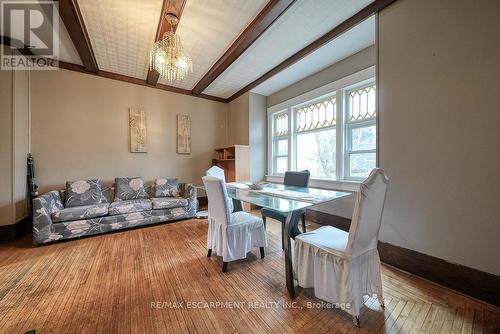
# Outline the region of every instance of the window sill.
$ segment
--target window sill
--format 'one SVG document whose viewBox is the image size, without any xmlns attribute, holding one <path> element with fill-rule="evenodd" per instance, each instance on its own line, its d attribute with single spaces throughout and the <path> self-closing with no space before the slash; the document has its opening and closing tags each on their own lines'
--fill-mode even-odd
<svg viewBox="0 0 500 334">
<path fill-rule="evenodd" d="M 311 178 L 309 184 L 311 187 L 327 189 L 332 190 L 338 190 L 350 192 L 357 192 L 359 188 L 359 184 L 363 181 L 345 180 L 337 180 L 319 179 Z M 270 182 L 283 183 L 284 175 L 266 175 L 266 180 Z"/>
</svg>

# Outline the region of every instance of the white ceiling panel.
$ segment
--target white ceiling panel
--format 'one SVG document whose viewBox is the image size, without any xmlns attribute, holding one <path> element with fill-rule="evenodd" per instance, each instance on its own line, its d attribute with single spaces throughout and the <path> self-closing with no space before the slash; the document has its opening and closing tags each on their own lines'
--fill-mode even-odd
<svg viewBox="0 0 500 334">
<path fill-rule="evenodd" d="M 268 96 L 286 87 L 311 75 L 374 44 L 375 42 L 375 17 L 374 16 L 364 21 L 317 50 L 281 72 L 277 74 L 250 91 Z"/>
<path fill-rule="evenodd" d="M 299 0 L 294 3 L 272 26 L 223 73 L 206 89 L 204 93 L 221 97 L 227 98 L 274 67 L 348 18 L 372 2 L 372 0 Z"/>
<path fill-rule="evenodd" d="M 177 87 L 191 90 L 204 75 L 231 45 L 249 24 L 267 4 L 267 0 L 188 0 L 185 5 L 176 33 L 180 36 L 184 48 L 190 55 L 193 61 L 193 73 L 188 74 L 184 80 L 177 82 L 169 82 L 160 77 L 160 83 L 167 84 Z"/>
<path fill-rule="evenodd" d="M 163 2 L 162 0 L 79 0 L 79 4 L 98 65 L 99 69 L 138 78 L 145 79 L 148 71 L 149 51 L 154 42 L 155 37 Z"/>
</svg>

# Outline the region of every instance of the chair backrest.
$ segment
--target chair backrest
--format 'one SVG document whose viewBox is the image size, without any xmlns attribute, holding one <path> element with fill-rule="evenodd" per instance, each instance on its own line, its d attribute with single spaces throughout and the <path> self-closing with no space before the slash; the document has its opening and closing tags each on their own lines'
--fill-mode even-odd
<svg viewBox="0 0 500 334">
<path fill-rule="evenodd" d="M 356 256 L 377 247 L 378 238 L 384 206 L 387 187 L 389 181 L 385 173 L 382 169 L 377 168 L 372 170 L 368 177 L 361 185 L 356 197 L 355 205 L 351 224 L 349 232 L 349 238 L 346 250 L 347 254 Z"/>
<path fill-rule="evenodd" d="M 224 171 L 223 169 L 219 167 L 214 165 L 206 171 L 206 175 L 209 176 L 213 176 L 218 178 L 224 181 L 225 184 L 225 176 Z"/>
<path fill-rule="evenodd" d="M 308 187 L 310 177 L 310 173 L 307 169 L 303 171 L 286 171 L 285 173 L 284 180 L 283 184 L 289 186 Z"/>
<path fill-rule="evenodd" d="M 219 223 L 227 225 L 230 221 L 230 214 L 229 209 L 227 203 L 228 198 L 225 184 L 223 180 L 214 176 L 203 176 L 202 179 L 204 184 L 208 199 L 208 207 L 211 219 L 215 219 Z"/>
</svg>

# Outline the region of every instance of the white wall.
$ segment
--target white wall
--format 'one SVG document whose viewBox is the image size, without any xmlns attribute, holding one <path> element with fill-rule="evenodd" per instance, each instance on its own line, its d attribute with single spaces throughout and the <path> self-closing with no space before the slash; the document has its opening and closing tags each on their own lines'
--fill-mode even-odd
<svg viewBox="0 0 500 334">
<path fill-rule="evenodd" d="M 252 182 L 260 181 L 264 179 L 266 172 L 266 165 L 267 149 L 266 141 L 267 129 L 266 131 L 267 118 L 266 97 L 262 95 L 254 93 L 249 93 L 249 139 L 251 159 L 250 177 Z"/>
<path fill-rule="evenodd" d="M 12 199 L 12 113 L 12 93 L 13 89 L 12 85 L 13 79 L 13 71 L 0 70 L 0 157 L 0 225 L 8 225 L 13 224 Z"/>
<path fill-rule="evenodd" d="M 245 93 L 236 99 L 232 101 L 228 104 L 227 120 L 227 127 L 228 125 L 227 134 L 228 134 L 227 143 L 228 146 L 235 145 L 249 145 L 249 93 Z"/>
<path fill-rule="evenodd" d="M 13 98 L 14 104 L 14 126 L 13 159 L 14 163 L 13 178 L 14 182 L 13 199 L 13 203 L 15 207 L 15 220 L 18 221 L 28 215 L 27 208 L 27 155 L 30 149 L 29 137 L 30 135 L 29 123 L 30 119 L 30 71 L 14 71 L 14 94 Z"/>
<path fill-rule="evenodd" d="M 201 178 L 210 166 L 216 148 L 226 145 L 226 120 L 228 105 L 223 103 L 174 93 L 81 73 L 64 70 L 57 71 L 40 71 L 32 73 L 32 148 L 41 192 L 62 187 L 67 180 L 95 178 L 102 178 L 104 182 L 109 184 L 118 176 L 141 176 L 150 181 L 158 177 L 175 176 L 184 182 L 201 183 Z M 129 108 L 139 108 L 146 111 L 147 119 L 148 153 L 130 153 L 128 120 Z M 191 155 L 176 154 L 176 114 L 186 114 L 191 116 Z"/>
<path fill-rule="evenodd" d="M 399 0 L 379 14 L 379 165 L 386 170 L 391 180 L 381 232 L 381 239 L 387 242 L 491 273 L 500 275 L 500 241 L 500 65 L 500 0 Z"/>
<path fill-rule="evenodd" d="M 251 181 L 259 181 L 264 179 L 266 165 L 266 97 L 252 92 L 248 92 L 229 103 L 228 110 L 228 136 L 227 145 L 233 145 L 237 144 L 250 146 L 250 164 L 251 162 L 250 175 Z"/>
<path fill-rule="evenodd" d="M 400 0 L 382 11 L 378 18 L 378 51 L 373 46 L 268 97 L 267 106 L 272 106 L 374 64 L 378 52 L 379 128 L 379 165 L 387 171 L 391 180 L 381 232 L 381 240 L 463 265 L 500 275 L 500 261 L 494 258 L 500 251 L 498 239 L 500 232 L 500 176 L 500 110 L 500 41 L 500 0 Z M 332 206 L 322 205 L 317 209 L 348 217 L 353 204 L 352 197 Z"/>
<path fill-rule="evenodd" d="M 26 161 L 29 150 L 29 142 L 28 138 L 29 130 L 29 71 L 18 71 L 0 70 L 0 160 L 0 225 L 11 225 L 26 217 L 27 213 L 26 192 L 27 194 L 26 177 Z"/>
</svg>

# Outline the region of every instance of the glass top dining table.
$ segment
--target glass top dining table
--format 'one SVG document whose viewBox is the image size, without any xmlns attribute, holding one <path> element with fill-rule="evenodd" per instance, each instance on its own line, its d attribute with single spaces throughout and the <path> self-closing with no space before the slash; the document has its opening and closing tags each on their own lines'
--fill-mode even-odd
<svg viewBox="0 0 500 334">
<path fill-rule="evenodd" d="M 336 200 L 353 194 L 348 192 L 306 187 L 288 186 L 280 184 L 268 183 L 258 190 L 250 189 L 249 183 L 236 183 L 226 183 L 227 194 L 229 198 L 249 203 L 264 208 L 272 209 L 286 214 L 287 217 L 283 231 L 285 235 L 284 244 L 286 285 L 291 298 L 295 299 L 295 293 L 293 277 L 291 249 L 291 239 L 294 239 L 300 232 L 298 228 L 298 224 L 305 208 L 322 203 Z M 195 186 L 198 188 L 204 190 L 204 186 Z"/>
<path fill-rule="evenodd" d="M 307 187 L 287 186 L 280 184 L 269 183 L 264 186 L 263 189 L 257 190 L 250 189 L 247 183 L 226 183 L 227 193 L 230 198 L 242 201 L 261 207 L 271 209 L 285 213 L 289 213 L 298 210 L 304 209 L 317 204 L 334 200 L 350 195 L 350 193 L 346 192 Z"/>
</svg>

